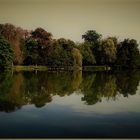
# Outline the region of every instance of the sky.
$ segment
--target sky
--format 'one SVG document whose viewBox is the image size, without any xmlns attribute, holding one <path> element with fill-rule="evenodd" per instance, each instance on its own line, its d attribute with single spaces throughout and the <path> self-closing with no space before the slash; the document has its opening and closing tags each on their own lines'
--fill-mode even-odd
<svg viewBox="0 0 140 140">
<path fill-rule="evenodd" d="M 82 35 L 88 30 L 95 30 L 99 33 L 103 35 L 103 37 L 111 36 L 115 36 L 119 38 L 119 40 L 123 40 L 125 38 L 133 38 L 137 40 L 140 45 L 140 0 L 0 0 L 0 23 L 11 23 L 17 26 L 19 26 L 25 29 L 33 30 L 38 27 L 42 27 L 47 31 L 52 33 L 54 38 L 60 38 L 62 37 L 73 40 L 76 42 L 82 42 Z"/>
</svg>

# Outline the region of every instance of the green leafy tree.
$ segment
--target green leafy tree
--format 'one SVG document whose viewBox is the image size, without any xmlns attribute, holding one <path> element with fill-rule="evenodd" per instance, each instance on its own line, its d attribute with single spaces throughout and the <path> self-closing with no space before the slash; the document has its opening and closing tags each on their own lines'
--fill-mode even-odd
<svg viewBox="0 0 140 140">
<path fill-rule="evenodd" d="M 49 63 L 47 64 L 55 67 L 56 66 L 61 66 L 62 65 L 61 62 L 63 61 L 61 57 L 62 52 L 63 54 L 63 49 L 56 39 L 54 39 L 53 42 L 53 51 L 48 59 Z"/>
<path fill-rule="evenodd" d="M 13 53 L 13 51 L 8 41 L 6 40 L 1 36 L 0 37 L 0 69 L 3 69 L 12 67 Z"/>
<path fill-rule="evenodd" d="M 109 37 L 109 38 L 101 40 L 100 41 L 93 49 L 93 53 L 94 53 L 97 64 L 102 65 L 111 65 L 115 63 L 117 56 L 116 57 L 117 53 L 117 44 L 113 39 Z"/>
<path fill-rule="evenodd" d="M 116 47 L 114 42 L 111 38 L 107 38 L 107 39 L 101 41 L 101 44 L 103 55 L 102 63 L 107 64 L 111 64 L 115 62 L 116 58 L 116 54 L 117 52 Z"/>
<path fill-rule="evenodd" d="M 138 47 L 137 41 L 133 39 L 126 39 L 122 42 L 121 42 L 117 52 L 117 64 L 122 66 L 123 67 L 128 67 L 135 68 L 140 66 L 139 61 L 140 63 L 140 53 Z"/>
<path fill-rule="evenodd" d="M 102 35 L 98 33 L 94 30 L 88 30 L 83 36 L 82 34 L 82 39 L 84 39 L 86 41 L 94 43 L 98 41 L 101 37 Z"/>
<path fill-rule="evenodd" d="M 26 46 L 24 47 L 26 47 L 24 51 L 24 56 L 25 54 L 24 58 L 25 56 L 24 64 L 27 65 L 35 65 L 39 64 L 39 60 L 40 58 L 38 50 L 38 42 L 35 40 L 31 38 L 28 38 L 25 43 Z"/>
<path fill-rule="evenodd" d="M 83 58 L 83 64 L 84 66 L 88 65 L 92 65 L 96 63 L 96 61 L 91 49 L 92 45 L 88 42 L 83 42 L 85 43 L 80 43 L 78 46 L 78 47 L 80 50 L 82 54 Z"/>
<path fill-rule="evenodd" d="M 75 48 L 73 48 L 72 51 L 73 58 L 74 60 L 74 64 L 72 65 L 82 67 L 82 55 L 79 49 Z"/>
<path fill-rule="evenodd" d="M 73 64 L 73 59 L 72 50 L 75 46 L 75 43 L 73 41 L 62 38 L 58 39 L 58 47 L 62 48 L 62 53 L 58 54 L 60 55 L 60 60 L 62 65 L 65 66 L 72 66 Z"/>
<path fill-rule="evenodd" d="M 81 57 L 82 58 L 80 54 L 79 49 L 78 51 L 75 47 L 75 43 L 72 41 L 68 39 L 60 38 L 61 39 L 54 40 L 53 43 L 53 52 L 51 56 L 50 57 L 50 65 L 53 66 L 73 66 L 75 62 L 76 63 L 80 63 L 78 65 L 81 65 L 80 62 Z M 77 51 L 77 55 L 76 53 Z M 75 60 L 76 59 L 78 60 Z"/>
</svg>

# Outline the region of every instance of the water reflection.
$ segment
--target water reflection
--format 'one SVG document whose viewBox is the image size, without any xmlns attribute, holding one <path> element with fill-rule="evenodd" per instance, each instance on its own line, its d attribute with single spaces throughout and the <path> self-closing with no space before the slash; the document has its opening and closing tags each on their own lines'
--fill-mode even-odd
<svg viewBox="0 0 140 140">
<path fill-rule="evenodd" d="M 110 72 L 103 72 L 91 73 L 79 71 L 72 72 L 36 72 L 38 73 L 32 72 L 14 72 L 13 74 L 10 72 L 1 73 L 0 76 L 0 111 L 11 112 L 21 108 L 24 105 L 33 104 L 37 107 L 42 107 L 49 103 L 53 101 L 53 96 L 57 95 L 61 97 L 68 96 L 72 94 L 76 91 L 77 94 L 82 94 L 81 102 L 82 102 L 88 105 L 92 105 L 102 101 L 103 97 L 107 100 L 116 100 L 116 97 L 121 94 L 125 97 L 136 94 L 136 92 L 140 79 L 140 71 L 132 71 Z"/>
<path fill-rule="evenodd" d="M 128 97 L 129 94 L 132 95 L 136 94 L 136 90 L 137 90 L 140 79 L 140 71 L 136 70 L 132 70 L 134 71 L 121 72 L 121 71 L 117 73 L 116 72 L 117 84 L 116 82 L 117 86 L 117 90 L 122 94 L 123 94 L 124 97 Z"/>
<path fill-rule="evenodd" d="M 109 100 L 111 98 L 115 100 L 115 99 L 117 92 L 116 78 L 115 75 L 107 73 L 97 73 L 95 77 L 94 75 L 94 80 L 90 86 L 91 87 L 85 88 L 87 87 L 83 88 L 83 92 L 84 96 L 82 99 L 84 102 L 85 100 L 87 104 L 91 105 L 92 104 L 96 104 L 94 103 L 100 102 L 102 101 L 102 97 L 106 97 Z"/>
</svg>

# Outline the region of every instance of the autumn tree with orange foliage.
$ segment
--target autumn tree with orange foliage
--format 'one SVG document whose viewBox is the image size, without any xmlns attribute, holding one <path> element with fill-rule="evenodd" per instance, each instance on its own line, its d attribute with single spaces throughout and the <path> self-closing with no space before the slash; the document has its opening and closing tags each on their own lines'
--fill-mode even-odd
<svg viewBox="0 0 140 140">
<path fill-rule="evenodd" d="M 0 24 L 0 35 L 1 35 L 6 39 L 8 40 L 11 45 L 14 52 L 14 57 L 13 61 L 14 65 L 21 64 L 23 63 L 23 46 L 25 38 L 27 37 L 29 33 L 28 32 L 28 31 L 23 29 L 19 27 L 15 27 L 14 25 L 7 23 L 5 24 Z"/>
</svg>

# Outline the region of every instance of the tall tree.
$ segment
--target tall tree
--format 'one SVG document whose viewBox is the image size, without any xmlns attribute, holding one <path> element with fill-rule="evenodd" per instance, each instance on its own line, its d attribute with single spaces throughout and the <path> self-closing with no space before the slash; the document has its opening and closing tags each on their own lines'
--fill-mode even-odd
<svg viewBox="0 0 140 140">
<path fill-rule="evenodd" d="M 78 46 L 78 47 L 80 50 L 82 54 L 83 58 L 83 65 L 92 65 L 96 63 L 96 61 L 91 49 L 92 45 L 88 42 L 83 42 L 85 43 L 80 43 Z"/>
<path fill-rule="evenodd" d="M 91 49 L 93 54 L 95 57 L 96 62 L 98 65 L 98 57 L 100 59 L 101 58 L 100 54 L 101 56 L 100 50 L 99 52 L 100 48 L 99 43 L 101 39 L 102 35 L 96 32 L 96 30 L 89 30 L 83 35 L 82 36 L 82 40 L 83 38 L 86 44 L 89 43 L 90 45 L 90 49 Z"/>
<path fill-rule="evenodd" d="M 24 61 L 25 64 L 35 64 L 46 65 L 48 64 L 48 60 L 51 54 L 53 49 L 52 44 L 52 37 L 51 33 L 48 32 L 41 28 L 37 28 L 37 29 L 34 30 L 36 31 L 31 32 L 31 36 L 30 37 L 26 39 L 25 44 L 25 57 L 26 57 Z"/>
<path fill-rule="evenodd" d="M 25 60 L 24 58 L 24 64 L 27 65 L 35 65 L 39 64 L 40 56 L 39 57 L 38 46 L 38 42 L 35 40 L 31 38 L 27 38 L 29 39 L 26 39 L 25 43 L 24 56 Z"/>
<path fill-rule="evenodd" d="M 10 42 L 11 46 L 12 47 L 14 52 L 14 56 L 13 63 L 16 64 L 22 64 L 23 60 L 23 46 L 25 38 L 28 36 L 28 32 L 27 30 L 23 30 L 23 29 L 19 27 L 15 27 L 14 25 L 7 23 L 5 24 L 0 24 L 0 34 L 6 39 Z"/>
<path fill-rule="evenodd" d="M 73 65 L 76 66 L 82 67 L 82 55 L 79 49 L 75 48 L 73 48 L 72 51 L 72 53 L 74 61 Z"/>
<path fill-rule="evenodd" d="M 135 68 L 140 66 L 139 61 L 140 63 L 140 53 L 138 48 L 138 44 L 136 40 L 132 39 L 125 39 L 125 40 L 121 42 L 117 52 L 117 64 L 118 64 L 124 67 L 128 67 Z"/>
<path fill-rule="evenodd" d="M 54 47 L 54 51 L 51 57 L 50 56 L 51 62 L 50 64 L 54 66 L 73 66 L 74 64 L 74 57 L 72 53 L 73 48 L 75 47 L 75 43 L 72 41 L 68 39 L 60 38 L 61 39 L 54 40 L 53 47 Z"/>
<path fill-rule="evenodd" d="M 0 69 L 3 69 L 8 68 L 12 66 L 13 55 L 13 51 L 10 45 L 10 43 L 1 36 L 0 37 Z"/>
<path fill-rule="evenodd" d="M 88 30 L 83 36 L 82 34 L 82 39 L 84 39 L 86 41 L 94 43 L 98 41 L 101 37 L 102 35 L 98 33 L 94 30 Z"/>
<path fill-rule="evenodd" d="M 94 53 L 97 64 L 102 65 L 111 65 L 115 63 L 116 59 L 117 47 L 117 43 L 112 39 L 114 38 L 109 38 L 111 37 L 104 39 L 103 39 L 99 41 L 98 45 L 96 45 L 93 49 L 93 53 Z"/>
</svg>

